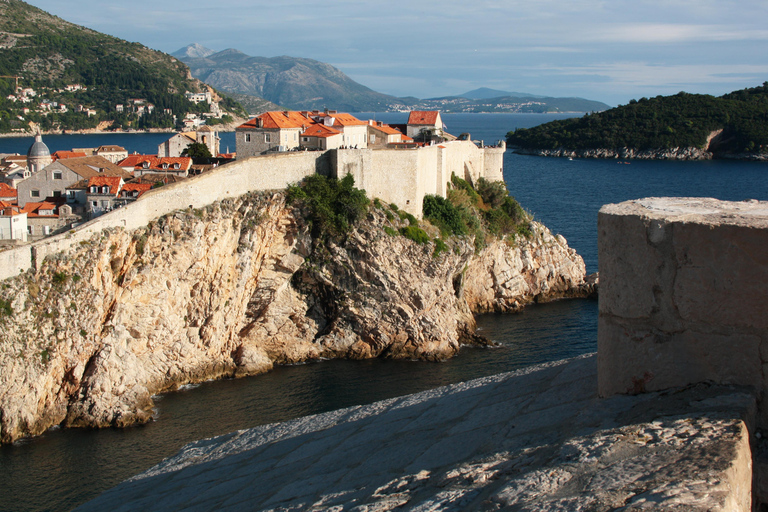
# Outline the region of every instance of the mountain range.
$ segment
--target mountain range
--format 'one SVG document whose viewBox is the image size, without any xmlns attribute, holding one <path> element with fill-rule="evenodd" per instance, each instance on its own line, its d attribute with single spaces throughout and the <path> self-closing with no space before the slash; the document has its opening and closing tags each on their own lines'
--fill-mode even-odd
<svg viewBox="0 0 768 512">
<path fill-rule="evenodd" d="M 580 98 L 556 98 L 484 88 L 477 89 L 460 95 L 429 99 L 401 98 L 380 93 L 356 82 L 341 71 L 329 64 L 311 59 L 283 56 L 270 58 L 249 56 L 235 48 L 217 52 L 195 42 L 171 54 L 189 66 L 192 76 L 232 95 L 252 113 L 262 111 L 258 107 L 268 103 L 290 109 L 305 110 L 328 108 L 358 112 L 424 109 L 429 110 L 439 109 L 444 112 L 582 112 L 601 111 L 610 107 L 606 104 Z"/>
</svg>

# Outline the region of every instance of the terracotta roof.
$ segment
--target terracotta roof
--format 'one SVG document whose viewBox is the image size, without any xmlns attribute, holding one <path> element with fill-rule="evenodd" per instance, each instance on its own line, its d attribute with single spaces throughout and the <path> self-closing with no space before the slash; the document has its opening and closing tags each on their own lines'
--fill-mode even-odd
<svg viewBox="0 0 768 512">
<path fill-rule="evenodd" d="M 121 191 L 121 196 L 129 195 L 129 196 L 133 197 L 133 192 L 138 192 L 138 196 L 135 197 L 141 197 L 142 194 L 152 188 L 152 183 L 127 183 L 122 187 Z"/>
<path fill-rule="evenodd" d="M 0 215 L 7 216 L 11 216 L 18 215 L 23 213 L 20 207 L 13 203 L 8 202 L 0 201 Z"/>
<path fill-rule="evenodd" d="M 55 213 L 57 205 L 53 203 L 45 201 L 46 202 L 28 202 L 22 207 L 21 211 L 28 214 L 28 217 L 55 217 L 59 216 Z M 52 215 L 42 215 L 38 212 L 42 210 L 45 211 L 49 210 L 54 212 Z"/>
<path fill-rule="evenodd" d="M 311 112 L 311 116 L 319 118 L 330 117 L 334 119 L 334 123 L 333 126 L 352 126 L 367 125 L 369 122 L 360 120 L 350 114 L 346 113 L 328 113 L 323 112 L 315 114 Z"/>
<path fill-rule="evenodd" d="M 123 147 L 115 145 L 102 145 L 96 150 L 99 152 L 123 152 L 127 150 Z"/>
<path fill-rule="evenodd" d="M 189 157 L 159 157 L 151 155 L 130 155 L 117 164 L 121 167 L 131 167 L 137 170 L 142 169 L 146 169 L 155 170 L 160 172 L 164 171 L 163 164 L 168 164 L 168 170 L 173 170 L 174 164 L 179 164 L 179 168 L 188 172 L 192 164 L 192 159 Z M 148 167 L 143 166 L 148 163 Z"/>
<path fill-rule="evenodd" d="M 19 196 L 16 189 L 10 186 L 5 183 L 0 183 L 0 197 L 6 198 L 15 197 Z"/>
<path fill-rule="evenodd" d="M 159 182 L 166 183 L 175 183 L 184 180 L 188 178 L 172 174 L 154 173 L 148 173 L 141 176 L 132 178 L 129 183 L 138 183 L 142 184 L 145 183 L 154 184 Z"/>
<path fill-rule="evenodd" d="M 341 134 L 341 132 L 334 128 L 319 124 L 313 124 L 306 129 L 302 134 L 302 136 L 306 136 L 324 138 L 330 137 Z"/>
<path fill-rule="evenodd" d="M 381 123 L 371 124 L 370 127 L 377 130 L 389 135 L 399 135 L 403 136 L 402 132 L 388 125 Z"/>
<path fill-rule="evenodd" d="M 262 114 L 254 118 L 239 126 L 238 128 L 259 128 L 258 120 L 262 120 L 262 125 L 260 128 L 267 129 L 279 129 L 300 128 L 307 127 L 315 122 L 309 119 L 299 112 L 293 111 L 271 111 Z"/>
<path fill-rule="evenodd" d="M 101 187 L 108 186 L 110 195 L 117 195 L 120 189 L 121 182 L 121 178 L 116 176 L 97 176 L 91 177 L 88 181 L 88 187 L 96 186 L 100 188 L 98 193 L 101 193 Z"/>
<path fill-rule="evenodd" d="M 87 156 L 85 152 L 67 151 L 56 151 L 52 156 L 53 162 L 60 159 L 77 158 L 85 157 Z"/>
<path fill-rule="evenodd" d="M 407 124 L 410 125 L 429 125 L 436 126 L 437 120 L 439 113 L 438 111 L 411 111 L 409 117 Z"/>
<path fill-rule="evenodd" d="M 130 178 L 132 174 L 126 171 L 119 166 L 100 156 L 92 156 L 81 158 L 68 158 L 57 161 L 56 164 L 64 166 L 82 177 L 87 179 L 92 177 L 101 175 L 106 176 L 117 176 L 125 178 Z"/>
</svg>

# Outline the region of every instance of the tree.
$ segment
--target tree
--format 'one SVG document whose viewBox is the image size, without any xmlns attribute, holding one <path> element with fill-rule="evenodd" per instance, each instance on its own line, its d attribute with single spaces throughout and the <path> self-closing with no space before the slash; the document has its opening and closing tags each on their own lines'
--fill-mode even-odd
<svg viewBox="0 0 768 512">
<path fill-rule="evenodd" d="M 196 142 L 192 142 L 185 148 L 181 154 L 181 156 L 190 157 L 194 159 L 211 158 L 212 156 L 208 148 L 205 144 Z"/>
</svg>

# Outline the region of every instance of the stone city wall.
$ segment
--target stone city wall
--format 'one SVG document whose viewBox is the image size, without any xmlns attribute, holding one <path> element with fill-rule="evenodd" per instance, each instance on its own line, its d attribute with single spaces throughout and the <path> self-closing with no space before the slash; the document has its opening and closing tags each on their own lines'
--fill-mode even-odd
<svg viewBox="0 0 768 512">
<path fill-rule="evenodd" d="M 603 206 L 598 216 L 600 276 L 599 331 L 598 336 L 599 392 L 601 396 L 658 390 L 701 382 L 750 386 L 756 390 L 758 399 L 767 396 L 768 342 L 768 202 L 726 202 L 704 198 L 649 198 Z M 768 409 L 763 405 L 758 423 L 768 426 Z"/>
<path fill-rule="evenodd" d="M 281 189 L 314 173 L 330 174 L 331 170 L 327 156 L 319 152 L 270 155 L 244 159 L 219 167 L 215 171 L 149 191 L 139 200 L 94 219 L 66 233 L 48 238 L 35 243 L 11 250 L 0 252 L 0 280 L 12 277 L 35 266 L 35 262 L 40 262 L 47 256 L 64 250 L 77 243 L 87 240 L 104 229 L 120 227 L 129 230 L 135 229 L 145 225 L 150 221 L 179 209 L 200 208 L 225 198 L 236 197 L 251 191 Z"/>
</svg>

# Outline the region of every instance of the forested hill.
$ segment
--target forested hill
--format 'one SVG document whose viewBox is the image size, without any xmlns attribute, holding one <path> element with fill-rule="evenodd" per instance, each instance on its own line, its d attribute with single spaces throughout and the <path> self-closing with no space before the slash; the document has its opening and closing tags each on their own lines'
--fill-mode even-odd
<svg viewBox="0 0 768 512">
<path fill-rule="evenodd" d="M 93 128 L 114 120 L 114 127 L 137 128 L 163 127 L 174 127 L 172 113 L 182 120 L 187 112 L 208 112 L 208 104 L 196 105 L 185 98 L 184 92 L 202 92 L 206 86 L 191 76 L 186 66 L 169 55 L 70 23 L 19 0 L 1 0 L 0 5 L 0 74 L 6 78 L 0 78 L 0 133 L 28 129 L 30 122 L 40 125 L 43 130 Z M 132 100 L 144 100 L 144 105 L 154 105 L 153 113 L 139 115 L 129 108 L 121 114 L 117 112 L 116 105 L 141 105 Z M 238 114 L 243 111 L 234 101 L 223 99 L 222 104 L 225 110 Z M 20 89 L 34 89 L 34 95 L 21 96 L 16 89 L 17 81 Z M 11 95 L 17 95 L 16 101 L 7 99 Z"/>
<path fill-rule="evenodd" d="M 589 114 L 583 117 L 555 121 L 527 129 L 518 129 L 507 134 L 507 141 L 510 146 L 527 150 L 555 150 L 561 148 L 575 151 L 586 150 L 630 148 L 637 150 L 648 150 L 682 148 L 697 148 L 711 151 L 717 156 L 723 156 L 748 153 L 768 153 L 768 81 L 761 86 L 734 92 L 718 97 L 680 92 L 673 96 L 659 96 L 648 99 L 632 100 L 629 104 L 598 113 Z M 710 136 L 721 130 L 720 134 L 709 143 Z"/>
</svg>

